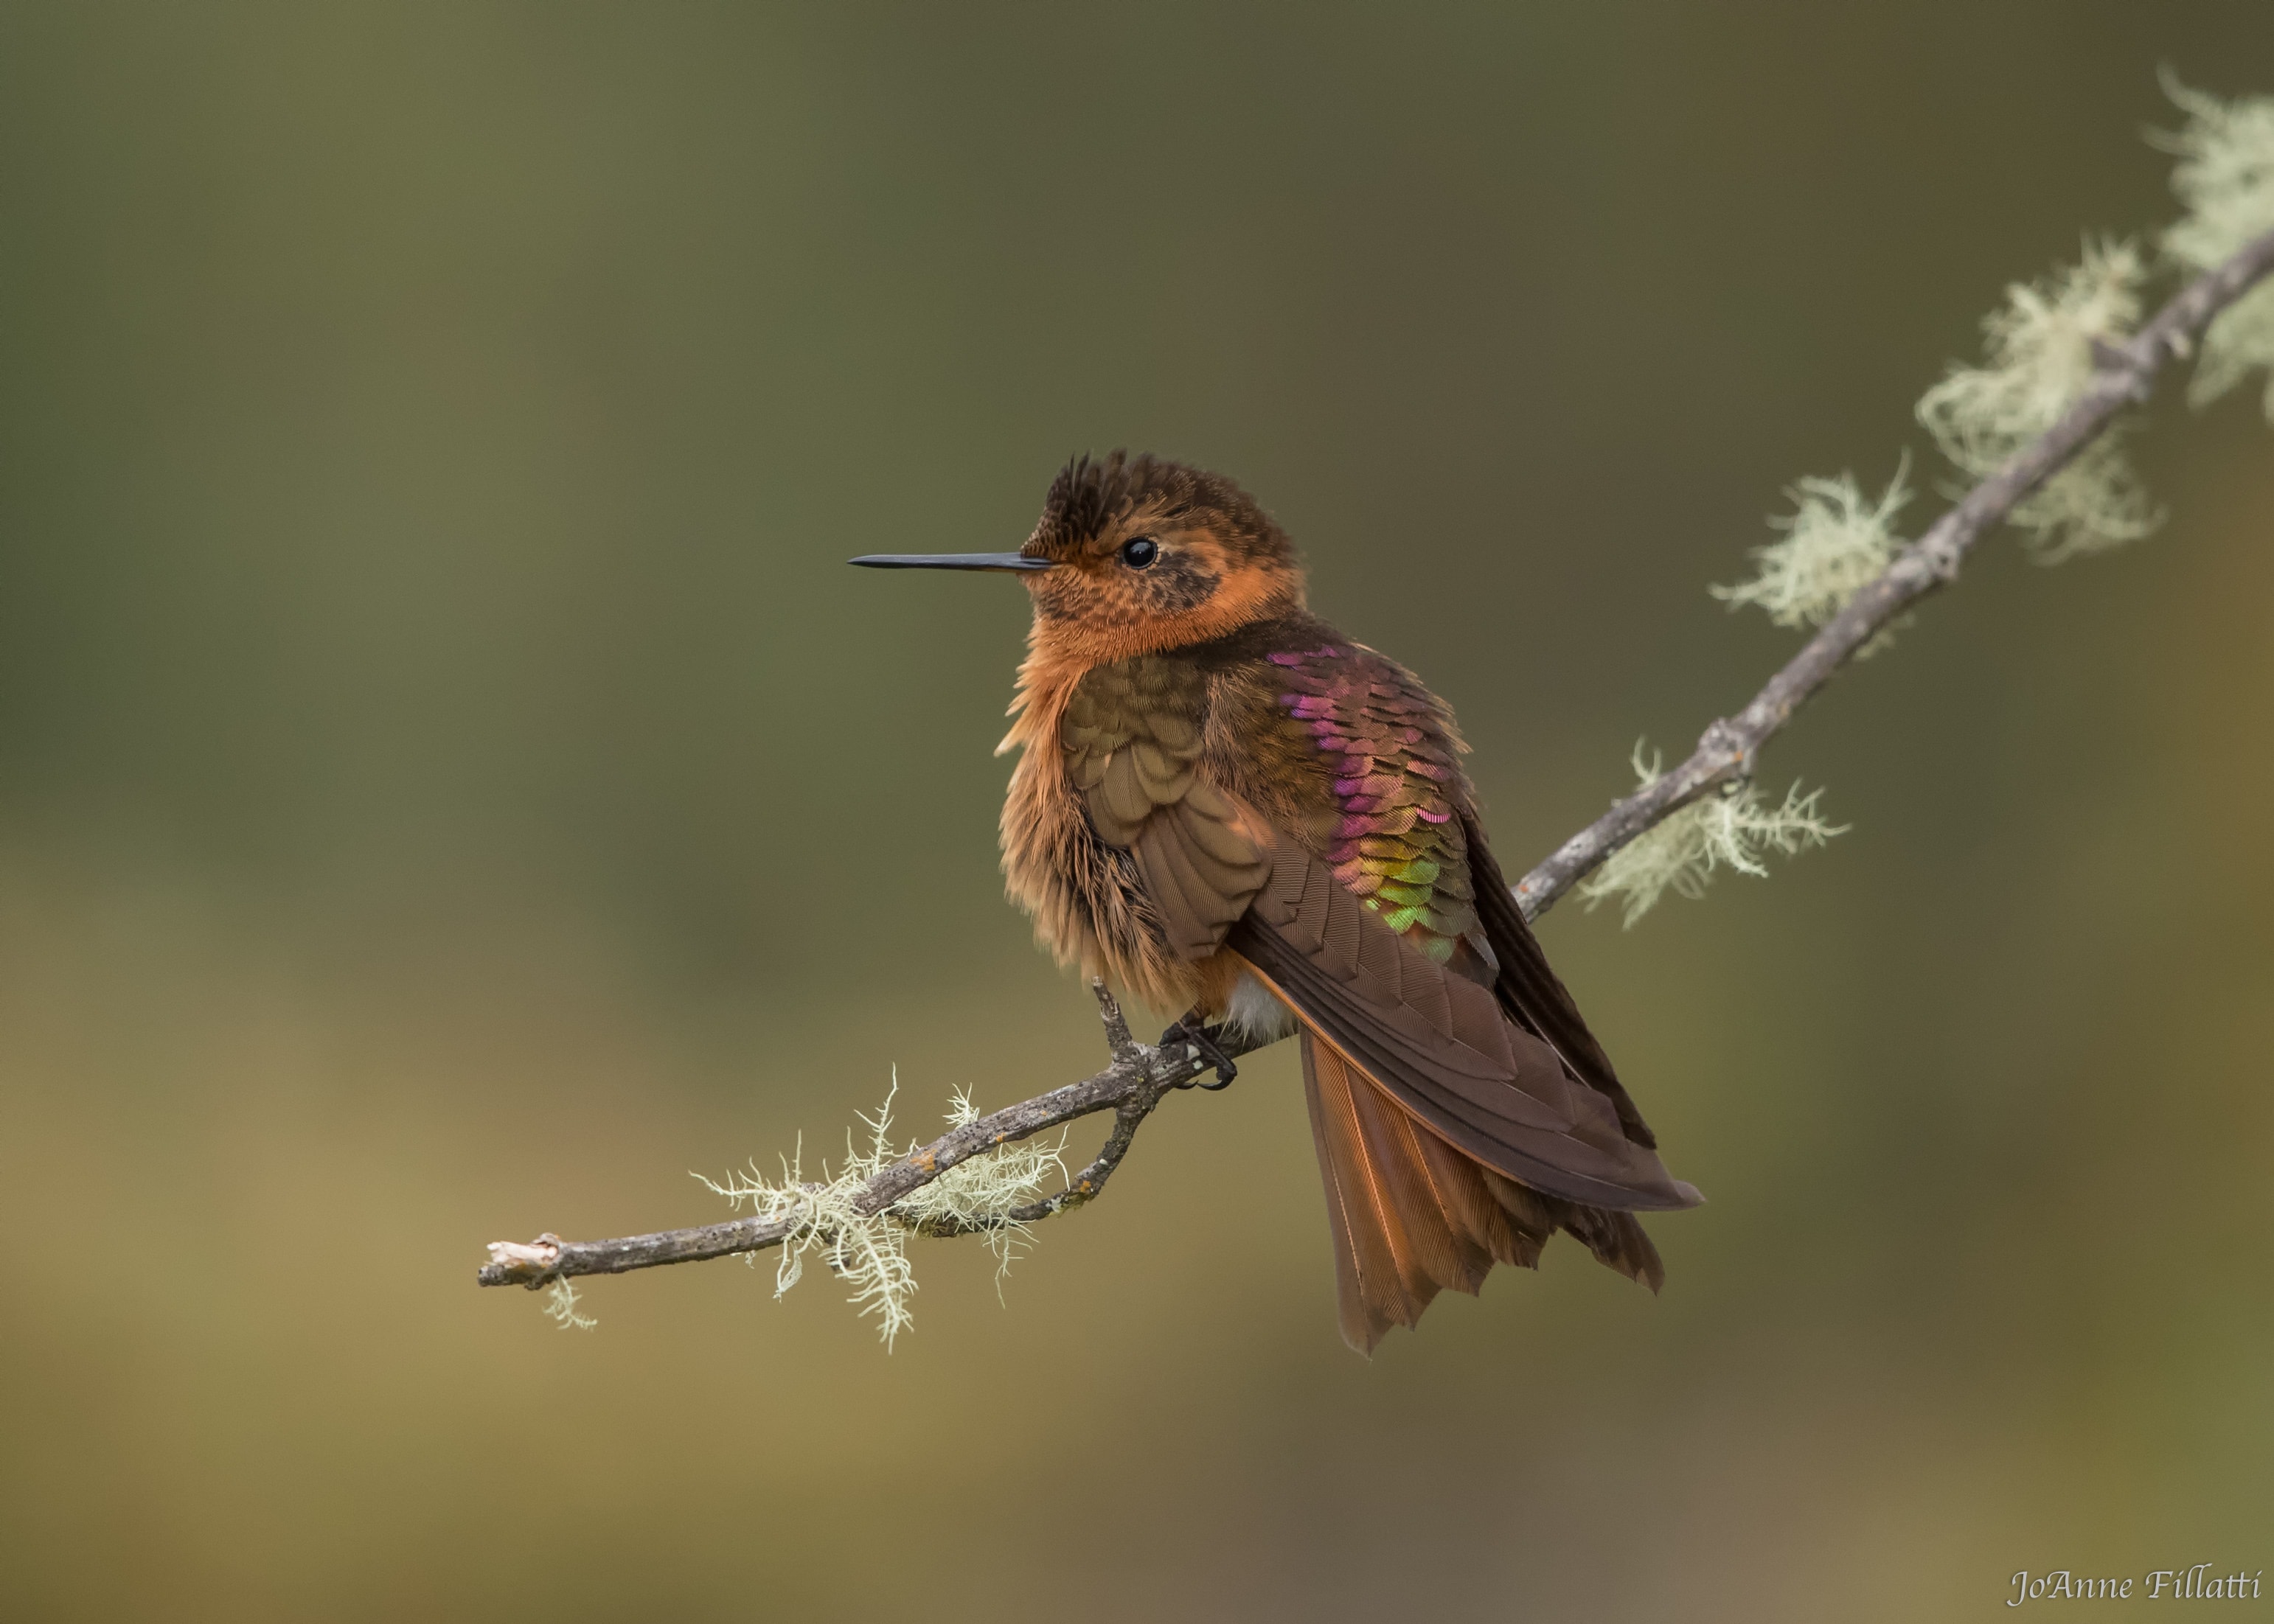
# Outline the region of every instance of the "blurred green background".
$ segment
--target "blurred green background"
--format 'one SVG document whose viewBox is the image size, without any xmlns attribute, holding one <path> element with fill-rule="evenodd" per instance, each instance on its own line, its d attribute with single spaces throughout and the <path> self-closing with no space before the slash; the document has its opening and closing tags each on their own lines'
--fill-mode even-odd
<svg viewBox="0 0 2274 1624">
<path fill-rule="evenodd" d="M 2274 441 L 2248 404 L 2156 407 L 2139 451 L 2172 521 L 2151 543 L 2047 572 L 2000 537 L 1899 643 L 1828 692 L 1764 763 L 1772 787 L 1803 775 L 1855 831 L 1826 851 L 1621 929 L 1567 904 L 1543 933 L 1706 1209 L 1654 1223 L 1671 1282 L 1655 1301 L 1560 1245 L 1359 1361 L 1336 1337 L 1328 1237 L 1291 1053 L 1256 1056 L 1229 1094 L 1173 1100 L 1101 1205 L 1047 1228 L 998 1300 L 980 1247 L 922 1244 L 916 1329 L 888 1357 L 822 1274 L 783 1301 L 733 1262 L 591 1282 L 589 1336 L 471 1281 L 484 1241 L 709 1222 L 722 1207 L 685 1174 L 834 1142 L 898 1070 L 911 1130 L 964 1083 L 994 1106 L 1094 1068 L 1096 1020 L 1000 898 L 993 837 L 1024 595 L 998 581 L 856 574 L 854 552 L 1014 546 L 1066 455 L 1126 443 L 1233 472 L 1307 547 L 1322 612 L 1417 666 L 1461 709 L 1507 866 L 1525 868 L 1622 790 L 1638 734 L 1675 750 L 1750 693 L 1793 639 L 1713 604 L 1795 477 L 1850 468 L 1876 488 L 1917 433 L 1909 410 L 2010 280 L 2167 216 L 2157 64 L 2222 92 L 2274 90 L 2267 5 L 1916 3 L 1886 6 L 10 5 L 0 35 L 0 1613 L 34 1620 L 1187 1619 L 1944 1620 L 1998 1615 L 2013 1569 L 2271 1567 L 2274 895 Z"/>
</svg>

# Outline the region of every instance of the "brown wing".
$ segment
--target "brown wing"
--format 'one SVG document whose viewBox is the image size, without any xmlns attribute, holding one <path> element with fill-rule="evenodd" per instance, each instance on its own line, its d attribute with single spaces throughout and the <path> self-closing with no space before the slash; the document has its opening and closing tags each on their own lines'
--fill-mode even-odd
<svg viewBox="0 0 2274 1624">
<path fill-rule="evenodd" d="M 1059 733 L 1069 778 L 1101 842 L 1131 852 L 1147 897 L 1175 955 L 1187 962 L 1206 958 L 1221 945 L 1226 930 L 1246 909 L 1269 872 L 1234 802 L 1198 772 L 1209 698 L 1206 675 L 1184 661 L 1142 656 L 1089 671 L 1071 694 Z"/>
<path fill-rule="evenodd" d="M 1672 1178 L 1653 1149 L 1630 1139 L 1609 1098 L 1572 1079 L 1553 1047 L 1509 1019 L 1494 990 L 1416 949 L 1340 883 L 1325 862 L 1284 842 L 1270 854 L 1270 877 L 1224 941 L 1295 1009 L 1306 1026 L 1437 1135 L 1495 1172 L 1552 1196 L 1600 1208 L 1636 1212 L 1687 1207 L 1701 1199 L 1695 1189 Z"/>
<path fill-rule="evenodd" d="M 1608 1057 L 1581 1016 L 1571 996 L 1548 964 L 1540 945 L 1518 909 L 1512 892 L 1474 818 L 1465 813 L 1461 817 L 1474 887 L 1474 906 L 1498 967 L 1494 989 L 1510 1015 L 1551 1046 L 1579 1079 L 1610 1100 L 1630 1139 L 1653 1149 L 1658 1143 L 1618 1078 Z"/>
</svg>

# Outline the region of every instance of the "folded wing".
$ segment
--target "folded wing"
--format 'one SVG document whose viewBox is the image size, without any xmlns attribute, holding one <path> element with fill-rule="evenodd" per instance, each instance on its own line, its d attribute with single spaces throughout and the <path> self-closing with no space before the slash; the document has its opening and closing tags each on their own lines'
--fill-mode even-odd
<svg viewBox="0 0 2274 1624">
<path fill-rule="evenodd" d="M 1551 1044 L 1511 1020 L 1494 989 L 1418 951 L 1340 883 L 1325 862 L 1284 842 L 1269 854 L 1269 876 L 1224 940 L 1293 1007 L 1306 1028 L 1441 1139 L 1498 1174 L 1562 1199 L 1615 1211 L 1666 1210 L 1697 1205 L 1694 1188 L 1672 1178 L 1653 1149 L 1630 1138 L 1611 1098 L 1574 1079 Z"/>
<path fill-rule="evenodd" d="M 1227 928 L 1245 912 L 1269 871 L 1233 802 L 1198 771 L 1208 698 L 1205 676 L 1181 663 L 1141 657 L 1090 671 L 1071 695 L 1059 735 L 1067 772 L 1099 840 L 1132 854 L 1148 903 L 1174 956 L 1188 962 L 1206 958 L 1221 945 Z"/>
</svg>

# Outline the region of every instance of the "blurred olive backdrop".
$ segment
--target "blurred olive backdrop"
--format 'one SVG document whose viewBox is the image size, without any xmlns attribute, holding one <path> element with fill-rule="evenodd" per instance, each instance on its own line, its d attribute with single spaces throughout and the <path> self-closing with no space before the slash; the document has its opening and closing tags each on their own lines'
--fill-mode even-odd
<svg viewBox="0 0 2274 1624">
<path fill-rule="evenodd" d="M 723 1262 L 590 1284 L 591 1335 L 471 1282 L 484 1241 L 665 1227 L 722 1214 L 686 1173 L 833 1143 L 898 1069 L 911 1130 L 963 1083 L 996 1105 L 1092 1069 L 1096 1023 L 998 893 L 995 744 L 1025 619 L 1014 585 L 847 570 L 855 552 L 1015 546 L 1066 455 L 1126 443 L 1234 472 L 1307 546 L 1322 612 L 1420 668 L 1462 710 L 1506 862 L 1523 868 L 1623 790 L 1636 736 L 1681 750 L 1793 645 L 1712 602 L 1797 475 L 1891 473 L 1916 397 L 2012 279 L 2167 215 L 2157 64 L 2225 92 L 2274 89 L 2274 18 L 2265 4 L 1892 6 L 9 5 L 0 33 L 0 1607 L 19 1619 L 1942 1620 L 1996 1614 L 2015 1568 L 2274 1567 L 2272 1104 L 2274 439 L 2248 404 L 2156 407 L 2140 451 L 2172 522 L 2151 543 L 2047 572 L 2000 538 L 1887 655 L 1844 677 L 1764 763 L 1772 786 L 1802 775 L 1855 830 L 1828 849 L 1621 929 L 1567 904 L 1544 934 L 1706 1208 L 1654 1223 L 1671 1282 L 1657 1301 L 1559 1247 L 1359 1361 L 1336 1338 L 1327 1232 L 1291 1053 L 1257 1056 L 1231 1093 L 1172 1101 L 1100 1206 L 1049 1227 L 998 1299 L 977 1246 L 922 1245 L 917 1327 L 889 1357 L 820 1274 L 777 1304 L 770 1272 Z"/>
</svg>

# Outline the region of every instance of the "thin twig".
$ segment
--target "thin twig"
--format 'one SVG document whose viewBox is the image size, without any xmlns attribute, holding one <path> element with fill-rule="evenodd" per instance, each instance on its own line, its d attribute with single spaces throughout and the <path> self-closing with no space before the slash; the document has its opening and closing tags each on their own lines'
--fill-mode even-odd
<svg viewBox="0 0 2274 1624">
<path fill-rule="evenodd" d="M 1719 787 L 1749 778 L 1758 750 L 1845 663 L 1915 602 L 1955 579 L 1963 558 L 1982 538 L 2108 427 L 2125 409 L 2147 400 L 2166 361 L 2185 357 L 2216 315 L 2274 270 L 2274 232 L 2267 233 L 2189 284 L 2127 342 L 2097 348 L 2097 372 L 2082 396 L 2049 432 L 1983 480 L 1862 590 L 1732 718 L 1716 719 L 1683 763 L 1614 805 L 1512 888 L 1525 917 L 1534 920 L 1612 853 L 1673 813 Z M 1192 1085 L 1210 1065 L 1193 1047 L 1163 1049 L 1135 1041 L 1112 995 L 1093 981 L 1113 1063 L 1091 1077 L 972 1121 L 880 1170 L 863 1188 L 855 1205 L 864 1214 L 880 1214 L 971 1157 L 1095 1112 L 1114 1110 L 1117 1121 L 1099 1154 L 1056 1194 L 1012 1211 L 1005 1221 L 1029 1224 L 1092 1200 L 1126 1155 L 1137 1129 L 1169 1093 Z M 620 1272 L 765 1250 L 792 1237 L 802 1221 L 749 1219 L 598 1242 L 564 1242 L 547 1233 L 531 1244 L 493 1243 L 479 1284 L 540 1286 L 562 1276 Z M 1253 1047 L 1224 1034 L 1216 1040 L 1228 1059 Z"/>
</svg>

